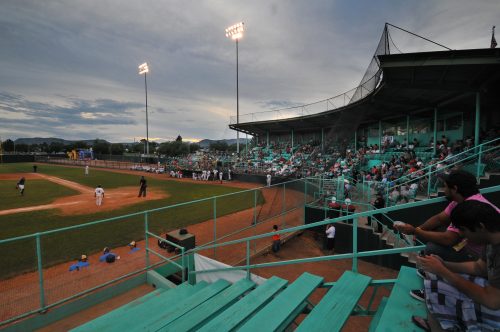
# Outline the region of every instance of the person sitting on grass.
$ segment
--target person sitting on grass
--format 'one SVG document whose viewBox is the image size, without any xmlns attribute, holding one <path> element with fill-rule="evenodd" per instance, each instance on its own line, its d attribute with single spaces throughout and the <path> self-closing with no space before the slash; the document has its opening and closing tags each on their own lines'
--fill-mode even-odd
<svg viewBox="0 0 500 332">
<path fill-rule="evenodd" d="M 481 258 L 475 261 L 463 262 L 448 262 L 435 255 L 429 255 L 418 258 L 419 265 L 426 271 L 426 277 L 424 281 L 427 307 L 429 315 L 427 319 L 416 316 L 412 317 L 413 322 L 420 327 L 427 331 L 451 330 L 456 331 L 500 331 L 500 219 L 498 210 L 490 204 L 475 200 L 469 200 L 458 204 L 451 213 L 450 217 L 455 227 L 459 229 L 461 235 L 470 240 L 486 246 Z"/>
</svg>

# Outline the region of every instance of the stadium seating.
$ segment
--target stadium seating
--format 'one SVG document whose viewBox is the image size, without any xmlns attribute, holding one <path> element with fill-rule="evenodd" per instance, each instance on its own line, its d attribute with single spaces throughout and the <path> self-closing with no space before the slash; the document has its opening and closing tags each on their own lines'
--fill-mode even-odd
<svg viewBox="0 0 500 332">
<path fill-rule="evenodd" d="M 186 283 L 169 290 L 158 290 L 72 330 L 73 331 L 143 331 L 228 331 L 236 329 L 243 331 L 283 331 L 302 313 L 311 305 L 308 298 L 317 288 L 330 287 L 328 292 L 297 327 L 297 331 L 340 331 L 352 313 L 356 311 L 359 300 L 371 283 L 370 277 L 347 270 L 334 284 L 325 284 L 323 278 L 306 272 L 287 287 L 287 281 L 274 276 L 257 287 L 251 280 L 242 279 L 232 284 L 222 279 L 210 284 L 202 282 L 192 286 Z M 415 269 L 403 266 L 389 297 L 380 304 L 369 329 L 375 331 L 407 331 L 411 325 L 411 315 L 424 313 L 424 304 L 410 297 L 408 293 L 410 289 L 422 287 L 422 281 L 417 275 Z"/>
</svg>

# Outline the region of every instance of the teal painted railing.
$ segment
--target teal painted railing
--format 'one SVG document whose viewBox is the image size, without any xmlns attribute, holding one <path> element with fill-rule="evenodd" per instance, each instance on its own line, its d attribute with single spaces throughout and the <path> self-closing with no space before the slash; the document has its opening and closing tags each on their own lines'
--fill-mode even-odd
<svg viewBox="0 0 500 332">
<path fill-rule="evenodd" d="M 357 213 L 333 219 L 329 219 L 301 226 L 293 227 L 275 232 L 271 232 L 245 238 L 207 246 L 204 248 L 221 247 L 264 238 L 270 238 L 274 233 L 283 234 L 304 230 L 315 227 L 348 220 L 349 219 L 354 219 L 353 228 L 353 246 L 353 253 L 290 260 L 267 263 L 242 265 L 233 267 L 221 268 L 199 271 L 190 271 L 191 274 L 207 273 L 238 270 L 249 270 L 257 268 L 265 268 L 285 265 L 324 261 L 326 260 L 353 259 L 352 269 L 355 273 L 358 269 L 357 258 L 407 252 L 415 252 L 424 249 L 424 245 L 415 246 L 403 248 L 357 252 L 357 221 L 359 217 L 365 217 L 370 216 L 376 213 L 384 213 L 412 207 L 420 207 L 441 202 L 446 202 L 446 197 L 440 197 L 423 201 L 413 202 L 385 208 Z M 481 194 L 496 192 L 500 191 L 500 185 L 480 190 Z M 195 253 L 199 251 L 199 247 L 188 251 L 188 253 Z M 250 254 L 247 250 L 247 261 Z"/>
<path fill-rule="evenodd" d="M 0 240 L 0 249 L 4 252 L 8 252 L 11 245 L 22 245 L 23 241 L 33 242 L 34 252 L 30 255 L 35 263 L 30 270 L 24 270 L 19 272 L 36 272 L 38 285 L 35 294 L 38 294 L 38 301 L 32 296 L 24 308 L 19 308 L 19 312 L 0 322 L 1 326 L 30 315 L 37 312 L 42 312 L 52 307 L 79 297 L 97 289 L 104 287 L 132 275 L 137 274 L 166 263 L 172 263 L 184 272 L 188 266 L 185 258 L 186 254 L 185 248 L 169 243 L 181 251 L 181 255 L 173 257 L 168 257 L 150 247 L 148 243 L 150 238 L 165 240 L 157 233 L 165 233 L 165 228 L 159 232 L 151 229 L 154 213 L 184 207 L 195 209 L 200 207 L 196 204 L 204 203 L 207 207 L 212 209 L 213 234 L 211 240 L 207 240 L 198 247 L 201 251 L 206 246 L 215 244 L 227 238 L 238 236 L 239 233 L 253 229 L 256 234 L 258 227 L 273 219 L 279 219 L 282 226 L 287 227 L 286 215 L 303 209 L 305 205 L 313 200 L 311 194 L 319 188 L 319 180 L 316 176 L 310 178 L 294 180 L 286 183 L 241 191 L 177 204 L 95 221 L 83 224 Z M 82 291 L 71 289 L 65 293 L 72 293 L 68 296 L 59 296 L 64 285 L 54 286 L 53 276 L 47 275 L 46 268 L 51 265 L 47 258 L 51 256 L 42 244 L 46 241 L 50 242 L 53 234 L 66 234 L 70 232 L 77 232 L 85 228 L 96 228 L 112 222 L 126 222 L 133 217 L 143 217 L 143 235 L 145 240 L 145 250 L 142 257 L 143 265 L 139 268 L 132 270 L 124 276 L 120 276 L 98 284 Z M 248 221 L 230 231 L 224 232 L 218 229 L 218 219 L 222 217 L 218 211 L 222 209 L 219 205 L 229 199 L 245 194 L 252 197 L 251 216 Z M 269 211 L 263 212 L 259 196 L 273 196 L 280 194 L 280 198 Z M 72 275 L 68 272 L 68 288 L 71 288 L 79 277 Z M 133 240 L 142 240 L 136 237 L 124 240 L 122 247 Z M 299 225 L 304 223 L 305 213 L 298 219 Z M 213 258 L 217 258 L 217 245 L 213 249 Z M 108 246 L 107 242 L 97 246 L 101 248 Z M 256 242 L 253 247 L 254 253 L 258 250 Z M 153 259 L 160 260 L 160 262 L 152 263 Z M 301 197 L 293 202 L 293 197 Z M 179 257 L 181 263 L 175 262 Z M 183 281 L 188 277 L 183 275 Z M 238 261 L 245 258 L 241 256 Z M 48 283 L 54 287 L 49 288 Z M 26 247 L 32 247 L 28 243 Z M 12 269 L 17 268 L 13 264 Z"/>
</svg>

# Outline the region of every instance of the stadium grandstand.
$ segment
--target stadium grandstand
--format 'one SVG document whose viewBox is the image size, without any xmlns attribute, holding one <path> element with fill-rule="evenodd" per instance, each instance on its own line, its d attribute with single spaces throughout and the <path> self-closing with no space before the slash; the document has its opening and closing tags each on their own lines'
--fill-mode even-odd
<svg viewBox="0 0 500 332">
<path fill-rule="evenodd" d="M 3 316 L 0 328 L 6 332 L 47 328 L 66 318 L 70 321 L 82 311 L 106 303 L 140 286 L 149 285 L 148 294 L 121 303 L 86 319 L 80 317 L 69 327 L 74 331 L 234 331 L 341 331 L 421 331 L 412 321 L 412 316 L 426 316 L 426 304 L 410 297 L 410 290 L 423 288 L 423 280 L 416 273 L 417 254 L 426 247 L 422 239 L 400 233 L 394 224 L 402 220 L 415 227 L 446 208 L 442 177 L 459 168 L 475 175 L 481 194 L 496 206 L 500 206 L 500 112 L 500 49 L 455 50 L 408 32 L 412 36 L 439 49 L 425 52 L 401 53 L 391 38 L 391 29 L 403 30 L 387 23 L 375 52 L 359 86 L 335 97 L 302 106 L 244 115 L 231 119 L 230 128 L 253 137 L 237 157 L 226 153 L 200 152 L 177 158 L 158 160 L 158 164 L 127 163 L 108 161 L 99 166 L 155 172 L 199 180 L 217 180 L 214 169 L 222 171 L 226 181 L 230 169 L 238 181 L 265 184 L 266 175 L 272 175 L 272 184 L 266 188 L 253 189 L 246 192 L 253 205 L 248 221 L 228 231 L 218 230 L 217 202 L 227 199 L 225 195 L 197 201 L 145 211 L 137 215 L 143 216 L 144 266 L 107 279 L 101 278 L 87 288 L 61 298 L 44 297 L 44 275 L 40 258 L 35 269 L 40 275 L 37 285 L 28 288 L 40 302 Z M 148 223 L 160 209 L 206 210 L 213 215 L 213 237 L 191 243 L 191 233 L 155 233 L 148 228 Z M 305 233 L 322 240 L 325 227 L 333 223 L 336 228 L 334 251 L 306 257 L 298 255 L 305 247 Z M 337 276 L 323 275 L 311 265 L 325 262 L 347 265 L 344 272 Z M 275 236 L 296 252 L 281 257 L 269 254 Z M 372 274 L 361 265 L 366 262 L 396 271 L 395 278 Z M 36 161 L 82 165 L 93 162 L 39 157 Z M 280 269 L 294 269 L 293 281 L 280 276 Z M 0 245 L 29 240 L 25 237 L 0 240 Z M 52 236 L 53 231 L 34 235 L 40 257 L 40 236 Z M 243 218 L 236 214 L 228 217 L 228 224 L 235 224 Z M 99 228 L 106 220 L 75 227 Z M 378 195 L 386 202 L 375 209 L 373 203 Z M 259 190 L 268 204 L 258 207 Z M 159 250 L 158 245 L 170 248 L 169 254 Z M 271 231 L 276 223 L 280 230 Z M 75 231 L 70 227 L 60 232 Z"/>
</svg>

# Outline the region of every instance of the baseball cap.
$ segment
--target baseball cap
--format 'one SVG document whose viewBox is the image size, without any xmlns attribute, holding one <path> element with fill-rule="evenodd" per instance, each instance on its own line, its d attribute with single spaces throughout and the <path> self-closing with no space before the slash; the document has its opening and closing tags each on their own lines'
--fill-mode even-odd
<svg viewBox="0 0 500 332">
<path fill-rule="evenodd" d="M 128 245 L 128 246 L 135 247 L 136 246 L 136 242 L 135 241 L 131 241 Z"/>
<path fill-rule="evenodd" d="M 87 260 L 87 255 L 83 254 L 82 253 L 81 258 L 82 261 Z"/>
</svg>

